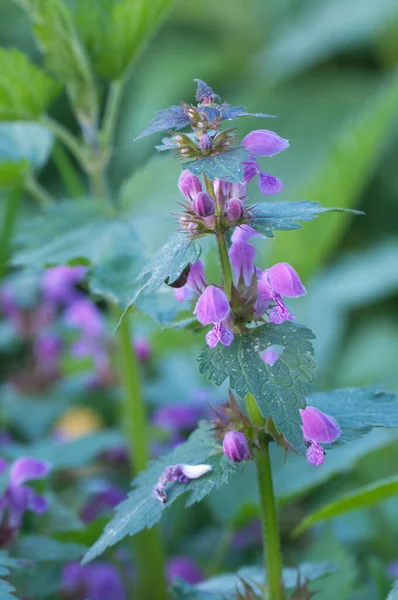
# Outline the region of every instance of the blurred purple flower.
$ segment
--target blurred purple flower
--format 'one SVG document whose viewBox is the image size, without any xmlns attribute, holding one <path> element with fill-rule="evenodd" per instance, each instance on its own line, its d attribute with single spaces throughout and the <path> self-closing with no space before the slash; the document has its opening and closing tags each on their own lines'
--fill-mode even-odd
<svg viewBox="0 0 398 600">
<path fill-rule="evenodd" d="M 102 561 L 81 566 L 78 561 L 67 564 L 64 568 L 62 575 L 62 587 L 64 592 L 73 595 L 73 600 L 127 600 L 127 594 L 120 575 L 118 569 L 111 564 Z"/>
<path fill-rule="evenodd" d="M 305 441 L 308 445 L 307 452 L 307 460 L 312 464 L 317 466 L 323 463 L 324 457 L 324 451 L 320 443 L 332 444 L 341 433 L 340 427 L 334 418 L 324 413 L 315 407 L 308 406 L 304 409 L 300 409 L 300 413 L 303 423 L 302 427 Z"/>
<path fill-rule="evenodd" d="M 46 270 L 43 275 L 42 286 L 43 292 L 46 300 L 57 305 L 68 304 L 78 298 L 80 294 L 76 288 L 76 285 L 81 282 L 87 272 L 87 268 L 83 266 L 68 266 L 60 265 Z"/>
<path fill-rule="evenodd" d="M 146 363 L 150 359 L 152 352 L 152 347 L 150 342 L 146 337 L 137 336 L 133 341 L 133 346 L 138 359 L 142 363 Z"/>
<path fill-rule="evenodd" d="M 51 469 L 51 464 L 28 457 L 23 457 L 15 460 L 10 469 L 8 484 L 6 489 L 0 498 L 0 521 L 6 516 L 8 526 L 13 529 L 19 528 L 22 522 L 22 518 L 25 511 L 29 510 L 38 514 L 42 514 L 48 510 L 48 501 L 42 496 L 35 493 L 33 489 L 24 484 L 28 481 L 32 480 L 41 479 L 47 475 Z M 0 473 L 6 472 L 8 466 L 7 462 L 1 458 L 0 461 Z"/>
<path fill-rule="evenodd" d="M 63 347 L 62 341 L 58 335 L 50 331 L 48 332 L 44 332 L 35 339 L 33 349 L 35 359 L 37 363 L 38 371 L 46 377 L 56 377 L 59 373 L 60 363 Z"/>
<path fill-rule="evenodd" d="M 85 298 L 80 298 L 72 303 L 66 310 L 64 316 L 65 323 L 70 327 L 79 331 L 92 338 L 99 338 L 103 336 L 104 332 L 104 325 L 103 316 L 101 312 L 93 302 Z"/>
<path fill-rule="evenodd" d="M 193 560 L 186 556 L 176 556 L 169 559 L 166 566 L 167 578 L 169 584 L 172 584 L 175 579 L 180 579 L 192 584 L 196 584 L 204 579 L 204 574 Z"/>
<path fill-rule="evenodd" d="M 108 511 L 116 506 L 126 498 L 126 492 L 118 486 L 109 482 L 103 481 L 101 487 L 88 501 L 81 511 L 81 516 L 84 522 L 89 523 L 104 513 L 108 513 L 111 511 Z"/>
<path fill-rule="evenodd" d="M 152 416 L 152 420 L 153 424 L 172 433 L 176 433 L 182 430 L 191 430 L 196 426 L 200 418 L 204 416 L 204 407 L 193 406 L 189 404 L 171 404 L 163 406 L 155 410 Z"/>
<path fill-rule="evenodd" d="M 259 519 L 255 519 L 237 531 L 232 541 L 232 547 L 237 550 L 242 551 L 254 546 L 261 546 L 262 538 L 262 531 L 261 522 Z"/>
</svg>

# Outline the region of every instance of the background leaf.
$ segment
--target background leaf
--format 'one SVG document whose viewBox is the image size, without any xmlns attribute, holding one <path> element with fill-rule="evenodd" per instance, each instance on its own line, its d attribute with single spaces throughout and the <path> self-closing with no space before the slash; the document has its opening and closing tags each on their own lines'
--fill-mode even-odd
<svg viewBox="0 0 398 600">
<path fill-rule="evenodd" d="M 53 145 L 53 135 L 43 126 L 37 123 L 31 122 L 19 122 L 15 121 L 7 123 L 0 123 L 0 165 L 4 162 L 28 163 L 31 169 L 39 169 L 45 165 L 49 158 Z"/>
</svg>

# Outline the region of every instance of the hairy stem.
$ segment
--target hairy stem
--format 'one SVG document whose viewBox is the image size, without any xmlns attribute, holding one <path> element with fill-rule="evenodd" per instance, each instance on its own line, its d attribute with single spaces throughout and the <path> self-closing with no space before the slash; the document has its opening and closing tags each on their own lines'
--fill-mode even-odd
<svg viewBox="0 0 398 600">
<path fill-rule="evenodd" d="M 224 231 L 222 222 L 223 218 L 223 212 L 222 208 L 218 202 L 216 196 L 214 189 L 213 183 L 205 174 L 205 182 L 207 191 L 214 199 L 215 204 L 216 232 L 216 237 L 219 257 L 223 278 L 224 289 L 228 299 L 230 302 L 232 295 L 232 281 L 233 283 L 232 273 Z"/>
<path fill-rule="evenodd" d="M 9 250 L 18 212 L 21 198 L 21 189 L 15 189 L 9 193 L 6 204 L 0 239 L 0 281 L 6 273 L 7 267 L 7 262 L 9 255 Z"/>
<path fill-rule="evenodd" d="M 148 438 L 148 426 L 144 401 L 141 393 L 140 376 L 136 355 L 133 347 L 128 318 L 126 316 L 120 324 L 118 331 L 120 354 L 119 359 L 121 376 L 124 389 L 124 395 L 122 409 L 122 421 L 128 442 L 130 458 L 134 474 L 146 468 L 149 459 Z M 159 600 L 166 600 L 167 596 L 166 585 L 164 573 L 164 557 L 160 538 L 159 529 L 156 527 L 149 530 L 145 530 L 135 537 L 135 543 L 138 578 L 138 592 L 137 597 L 141 600 L 152 598 Z"/>
<path fill-rule="evenodd" d="M 261 450 L 256 454 L 255 460 L 260 498 L 260 509 L 261 515 L 263 544 L 265 557 L 264 558 L 267 585 L 265 591 L 264 600 L 284 600 L 285 596 L 283 591 L 282 578 L 282 560 L 277 515 L 275 497 L 273 485 L 268 441 L 263 440 L 261 443 Z M 264 426 L 264 419 L 252 394 L 247 394 L 246 399 L 246 405 L 249 416 L 253 424 L 257 426 Z"/>
</svg>

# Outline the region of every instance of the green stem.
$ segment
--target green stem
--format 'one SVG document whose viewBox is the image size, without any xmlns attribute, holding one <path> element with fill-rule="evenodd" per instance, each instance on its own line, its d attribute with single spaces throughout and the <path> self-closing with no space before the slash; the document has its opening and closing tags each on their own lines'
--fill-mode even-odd
<svg viewBox="0 0 398 600">
<path fill-rule="evenodd" d="M 89 178 L 90 182 L 91 192 L 93 196 L 100 200 L 106 200 L 108 205 L 107 197 L 108 198 L 107 190 L 107 186 L 106 182 L 103 167 L 94 169 L 89 172 Z"/>
<path fill-rule="evenodd" d="M 9 249 L 19 208 L 21 197 L 21 189 L 14 189 L 9 193 L 6 204 L 0 242 L 0 281 L 6 273 L 7 267 L 7 261 L 9 254 Z"/>
<path fill-rule="evenodd" d="M 124 89 L 124 79 L 116 80 L 111 83 L 107 100 L 103 121 L 102 132 L 104 145 L 108 147 L 112 146 L 114 139 L 115 132 L 122 96 Z"/>
<path fill-rule="evenodd" d="M 85 166 L 85 155 L 84 157 L 83 147 L 77 138 L 72 134 L 61 124 L 50 117 L 46 115 L 40 118 L 40 122 L 50 130 L 58 140 L 64 144 L 79 163 L 80 165 Z"/>
<path fill-rule="evenodd" d="M 275 497 L 273 486 L 271 466 L 268 441 L 264 440 L 261 443 L 261 449 L 256 455 L 255 459 L 260 497 L 260 507 L 262 526 L 262 531 L 265 560 L 265 566 L 267 586 L 265 591 L 264 600 L 285 600 L 282 583 L 282 560 L 277 515 Z M 249 416 L 253 424 L 257 426 L 264 426 L 264 419 L 257 405 L 255 398 L 250 394 L 246 394 L 246 405 Z"/>
<path fill-rule="evenodd" d="M 231 265 L 229 259 L 228 251 L 222 222 L 223 218 L 223 207 L 218 203 L 214 189 L 213 183 L 205 174 L 205 182 L 207 191 L 214 198 L 215 204 L 215 210 L 216 226 L 215 226 L 218 251 L 223 278 L 224 290 L 230 302 L 232 295 L 232 283 L 233 281 Z"/>
<path fill-rule="evenodd" d="M 54 147 L 52 156 L 55 164 L 63 180 L 68 193 L 71 197 L 77 198 L 84 195 L 85 191 L 83 186 L 68 153 L 62 145 L 58 141 Z"/>
<path fill-rule="evenodd" d="M 126 316 L 122 321 L 118 330 L 120 350 L 120 369 L 122 381 L 124 388 L 123 415 L 122 421 L 126 432 L 131 462 L 135 473 L 145 469 L 149 459 L 148 438 L 148 427 L 145 407 L 141 392 L 139 368 L 133 346 L 128 318 Z M 158 600 L 166 600 L 167 596 L 166 585 L 164 573 L 164 558 L 158 527 L 144 531 L 135 537 L 138 571 L 138 599 L 143 600 L 150 598 Z"/>
<path fill-rule="evenodd" d="M 48 193 L 46 189 L 39 184 L 31 175 L 25 181 L 25 188 L 28 193 L 43 207 L 48 206 L 54 203 L 54 198 Z"/>
</svg>

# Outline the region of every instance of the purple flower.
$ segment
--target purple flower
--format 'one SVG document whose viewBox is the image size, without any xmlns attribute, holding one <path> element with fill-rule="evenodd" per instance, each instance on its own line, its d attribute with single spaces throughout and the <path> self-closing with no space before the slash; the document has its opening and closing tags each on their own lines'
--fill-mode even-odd
<svg viewBox="0 0 398 600">
<path fill-rule="evenodd" d="M 242 218 L 244 214 L 244 204 L 240 199 L 236 198 L 230 198 L 227 202 L 225 207 L 227 219 L 232 222 L 238 220 Z"/>
<path fill-rule="evenodd" d="M 193 560 L 185 556 L 175 556 L 167 561 L 166 569 L 167 573 L 167 579 L 170 585 L 176 579 L 180 579 L 186 581 L 187 583 L 194 584 L 203 580 L 204 576 L 202 572 Z"/>
<path fill-rule="evenodd" d="M 202 185 L 198 177 L 194 175 L 188 170 L 183 170 L 179 178 L 178 185 L 180 190 L 188 199 L 192 200 L 198 193 L 202 191 Z"/>
<path fill-rule="evenodd" d="M 51 465 L 49 463 L 26 457 L 23 457 L 16 460 L 11 466 L 7 488 L 0 498 L 0 520 L 2 521 L 6 513 L 8 526 L 13 529 L 19 528 L 22 522 L 22 518 L 25 511 L 29 510 L 38 514 L 42 514 L 48 510 L 48 501 L 42 496 L 36 493 L 24 483 L 31 480 L 41 479 L 47 475 L 51 469 Z M 3 473 L 8 467 L 7 463 L 4 459 L 0 459 L 0 473 Z"/>
<path fill-rule="evenodd" d="M 208 217 L 214 214 L 214 199 L 206 192 L 200 192 L 195 195 L 193 200 L 192 205 L 193 210 L 197 216 L 204 218 L 204 217 Z"/>
<path fill-rule="evenodd" d="M 174 293 L 177 300 L 181 302 L 194 296 L 195 295 L 200 296 L 206 288 L 206 280 L 205 276 L 202 262 L 198 259 L 191 267 L 186 284 L 180 288 L 174 289 Z"/>
<path fill-rule="evenodd" d="M 288 263 L 279 263 L 268 269 L 262 272 L 257 282 L 257 300 L 255 305 L 256 313 L 261 316 L 269 308 L 271 301 L 275 304 L 269 315 L 270 321 L 276 324 L 280 324 L 287 320 L 294 320 L 294 317 L 287 308 L 283 302 L 282 297 L 289 297 L 294 298 L 305 294 L 306 290 L 303 286 L 297 273 Z"/>
<path fill-rule="evenodd" d="M 81 514 L 82 519 L 87 523 L 92 521 L 105 512 L 109 513 L 109 509 L 113 508 L 123 501 L 126 497 L 126 492 L 118 486 L 105 481 L 101 483 L 100 487 L 94 495 L 90 499 L 82 509 Z"/>
<path fill-rule="evenodd" d="M 308 406 L 304 409 L 300 409 L 300 413 L 303 423 L 302 427 L 305 442 L 309 444 L 307 450 L 307 460 L 312 464 L 317 466 L 323 463 L 324 457 L 324 451 L 320 443 L 332 443 L 341 433 L 340 427 L 334 418 L 324 413 L 315 407 Z"/>
<path fill-rule="evenodd" d="M 223 442 L 223 452 L 231 461 L 236 462 L 240 462 L 251 459 L 251 456 L 247 439 L 243 433 L 238 431 L 228 431 L 224 437 Z"/>
<path fill-rule="evenodd" d="M 102 336 L 104 332 L 104 324 L 102 314 L 95 304 L 86 298 L 81 298 L 71 304 L 65 312 L 64 318 L 67 325 L 93 338 L 97 338 Z"/>
<path fill-rule="evenodd" d="M 239 242 L 247 242 L 253 237 L 263 237 L 263 235 L 250 226 L 246 224 L 239 226 L 235 228 L 232 234 L 231 239 L 232 243 Z"/>
<path fill-rule="evenodd" d="M 246 147 L 252 154 L 269 157 L 277 154 L 289 147 L 289 142 L 275 133 L 269 130 L 255 130 L 246 135 L 241 144 Z"/>
<path fill-rule="evenodd" d="M 244 172 L 244 180 L 245 184 L 249 183 L 257 174 L 259 176 L 258 183 L 259 188 L 261 192 L 265 195 L 272 195 L 280 192 L 283 188 L 283 182 L 278 178 L 269 174 L 261 172 L 256 160 L 257 159 L 252 158 L 248 160 L 243 162 Z"/>
<path fill-rule="evenodd" d="M 157 483 L 152 493 L 153 497 L 159 500 L 163 504 L 167 501 L 166 488 L 167 483 L 171 483 L 175 482 L 182 483 L 188 483 L 192 480 L 199 478 L 211 471 L 212 469 L 211 465 L 202 464 L 198 465 L 180 464 L 166 467 L 161 474 Z"/>
<path fill-rule="evenodd" d="M 152 352 L 152 348 L 151 344 L 147 338 L 137 336 L 133 342 L 133 346 L 139 362 L 144 363 L 148 361 L 151 356 Z"/>
<path fill-rule="evenodd" d="M 211 348 L 216 347 L 219 342 L 225 346 L 230 346 L 234 339 L 234 335 L 232 331 L 225 326 L 222 322 L 214 324 L 213 328 L 207 333 L 205 337 L 207 345 Z"/>
<path fill-rule="evenodd" d="M 120 575 L 116 567 L 106 562 L 97 562 L 81 566 L 78 561 L 67 564 L 64 568 L 62 575 L 62 587 L 65 592 L 73 595 L 74 600 L 85 600 L 88 598 L 91 600 L 127 600 L 127 594 Z"/>
<path fill-rule="evenodd" d="M 152 418 L 152 423 L 157 426 L 168 431 L 173 434 L 183 430 L 191 430 L 196 426 L 198 421 L 204 414 L 204 407 L 194 406 L 187 404 L 170 404 L 161 407 L 154 411 Z"/>
<path fill-rule="evenodd" d="M 52 332 L 44 332 L 35 339 L 33 350 L 35 358 L 38 364 L 38 369 L 43 375 L 51 377 L 58 375 L 63 345 L 59 336 Z"/>
<path fill-rule="evenodd" d="M 76 267 L 62 265 L 48 269 L 43 273 L 42 287 L 45 298 L 49 301 L 55 304 L 67 304 L 80 296 L 76 289 L 76 285 L 81 282 L 87 272 L 87 268 L 83 266 L 74 266 Z"/>
<path fill-rule="evenodd" d="M 229 250 L 230 261 L 234 271 L 236 284 L 240 284 L 238 282 L 242 279 L 247 288 L 249 287 L 255 273 L 254 258 L 256 254 L 256 249 L 251 245 L 242 241 L 237 241 L 232 244 Z"/>
<path fill-rule="evenodd" d="M 271 366 L 273 366 L 279 358 L 280 354 L 276 349 L 271 346 L 261 353 L 261 357 L 263 361 L 267 364 Z"/>
<path fill-rule="evenodd" d="M 229 314 L 230 310 L 228 299 L 222 289 L 214 286 L 208 286 L 201 295 L 197 301 L 194 313 L 199 321 L 204 325 L 213 324 L 220 322 Z"/>
<path fill-rule="evenodd" d="M 199 141 L 199 145 L 202 150 L 209 150 L 212 146 L 213 142 L 212 137 L 207 133 L 203 133 Z"/>
<path fill-rule="evenodd" d="M 224 199 L 229 195 L 232 184 L 223 180 L 217 179 L 216 178 L 213 182 L 213 186 L 215 193 L 217 199 L 223 197 Z"/>
</svg>

